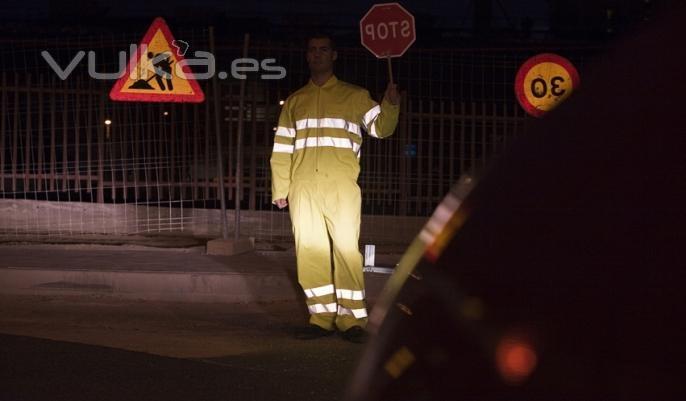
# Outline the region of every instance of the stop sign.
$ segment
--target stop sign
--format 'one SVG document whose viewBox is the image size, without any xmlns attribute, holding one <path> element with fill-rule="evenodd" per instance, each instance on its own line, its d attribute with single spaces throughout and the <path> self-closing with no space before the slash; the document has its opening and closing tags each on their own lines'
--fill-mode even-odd
<svg viewBox="0 0 686 401">
<path fill-rule="evenodd" d="M 384 3 L 374 5 L 370 9 L 360 21 L 360 31 L 362 44 L 378 58 L 387 57 L 401 57 L 405 52 L 414 42 L 416 38 L 414 16 L 410 13 L 398 3 Z"/>
</svg>

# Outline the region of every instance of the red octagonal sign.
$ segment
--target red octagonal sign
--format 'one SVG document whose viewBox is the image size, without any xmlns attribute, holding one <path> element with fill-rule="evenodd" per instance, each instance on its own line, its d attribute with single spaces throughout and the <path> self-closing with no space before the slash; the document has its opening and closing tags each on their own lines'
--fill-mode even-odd
<svg viewBox="0 0 686 401">
<path fill-rule="evenodd" d="M 410 13 L 398 3 L 384 3 L 374 5 L 370 9 L 360 21 L 360 31 L 362 44 L 378 58 L 387 57 L 401 57 L 405 52 L 414 42 L 416 38 L 414 16 Z"/>
</svg>

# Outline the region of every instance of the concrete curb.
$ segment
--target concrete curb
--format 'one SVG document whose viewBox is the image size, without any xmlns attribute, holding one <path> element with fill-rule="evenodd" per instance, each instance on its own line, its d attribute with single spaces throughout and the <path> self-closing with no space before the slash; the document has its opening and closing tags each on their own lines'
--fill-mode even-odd
<svg viewBox="0 0 686 401">
<path fill-rule="evenodd" d="M 0 244 L 0 252 L 5 249 L 44 250 L 59 250 L 82 251 L 138 251 L 161 252 L 175 252 L 182 253 L 205 254 L 205 246 L 179 247 L 163 247 L 151 245 L 127 244 L 116 245 L 92 243 L 46 244 L 9 243 Z"/>
<path fill-rule="evenodd" d="M 0 292 L 35 295 L 50 292 L 104 293 L 125 298 L 187 302 L 259 302 L 295 299 L 297 295 L 290 279 L 286 275 L 251 273 L 181 272 L 138 271 L 109 271 L 15 268 L 0 269 Z"/>
</svg>

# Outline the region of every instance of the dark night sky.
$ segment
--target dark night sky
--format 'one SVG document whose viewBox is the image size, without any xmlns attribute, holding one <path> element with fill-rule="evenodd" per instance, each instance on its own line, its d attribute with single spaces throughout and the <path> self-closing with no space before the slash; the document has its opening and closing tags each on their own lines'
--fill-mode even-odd
<svg viewBox="0 0 686 401">
<path fill-rule="evenodd" d="M 262 17 L 278 23 L 286 16 L 299 15 L 303 17 L 321 18 L 341 24 L 356 23 L 374 2 L 370 1 L 354 0 L 335 2 L 333 7 L 331 1 L 323 0 L 315 0 L 295 2 L 275 0 L 238 1 L 216 0 L 176 0 L 154 1 L 126 0 L 109 1 L 98 0 L 4 0 L 0 6 L 0 18 L 5 19 L 47 19 L 51 9 L 57 8 L 82 10 L 90 8 L 99 9 L 105 17 L 115 18 L 138 17 L 152 17 L 189 9 L 195 10 L 212 10 L 230 17 L 242 18 L 249 17 Z M 399 2 L 413 13 L 430 16 L 436 19 L 437 26 L 445 27 L 462 27 L 469 26 L 473 9 L 473 0 L 406 0 Z M 530 17 L 538 24 L 545 24 L 549 11 L 548 0 L 503 0 L 494 2 L 494 25 L 505 23 L 506 17 L 513 21 L 519 21 L 525 17 Z"/>
<path fill-rule="evenodd" d="M 162 16 L 176 26 L 216 26 L 218 35 L 232 35 L 238 32 L 250 32 L 258 36 L 286 38 L 303 32 L 325 30 L 342 39 L 342 44 L 354 36 L 360 19 L 374 3 L 389 1 L 349 0 L 334 2 L 327 0 L 312 0 L 295 2 L 279 0 L 175 0 L 153 1 L 131 0 L 1 0 L 0 5 L 0 32 L 28 36 L 42 34 L 49 36 L 62 27 L 88 34 L 114 30 L 129 31 L 139 30 L 155 17 Z M 499 42 L 555 39 L 572 41 L 605 40 L 617 34 L 631 30 L 651 15 L 658 4 L 667 4 L 672 0 L 490 0 L 491 7 L 490 16 L 475 18 L 477 5 L 488 4 L 488 0 L 403 0 L 399 2 L 415 15 L 420 45 L 427 46 L 453 43 L 458 38 L 476 38 L 481 41 Z"/>
</svg>

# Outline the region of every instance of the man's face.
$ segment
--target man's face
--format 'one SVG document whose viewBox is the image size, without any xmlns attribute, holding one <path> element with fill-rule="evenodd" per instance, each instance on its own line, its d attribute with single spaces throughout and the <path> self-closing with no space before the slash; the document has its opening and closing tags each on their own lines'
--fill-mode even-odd
<svg viewBox="0 0 686 401">
<path fill-rule="evenodd" d="M 337 52 L 332 49 L 331 46 L 330 39 L 326 38 L 314 38 L 309 40 L 306 57 L 311 73 L 319 73 L 331 71 L 333 70 L 333 64 L 337 57 Z"/>
</svg>

